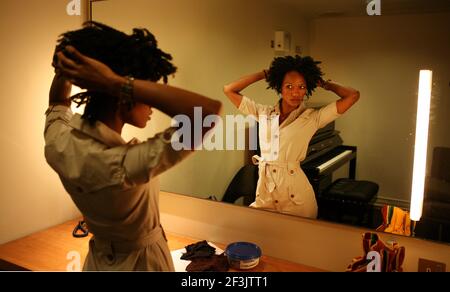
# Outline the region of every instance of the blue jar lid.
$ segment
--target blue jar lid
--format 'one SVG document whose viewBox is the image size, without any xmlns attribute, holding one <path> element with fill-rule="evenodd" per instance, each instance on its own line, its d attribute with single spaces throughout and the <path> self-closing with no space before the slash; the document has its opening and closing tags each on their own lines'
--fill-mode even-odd
<svg viewBox="0 0 450 292">
<path fill-rule="evenodd" d="M 247 242 L 236 242 L 228 245 L 225 252 L 227 256 L 237 260 L 250 260 L 261 257 L 261 249 L 255 244 Z"/>
</svg>

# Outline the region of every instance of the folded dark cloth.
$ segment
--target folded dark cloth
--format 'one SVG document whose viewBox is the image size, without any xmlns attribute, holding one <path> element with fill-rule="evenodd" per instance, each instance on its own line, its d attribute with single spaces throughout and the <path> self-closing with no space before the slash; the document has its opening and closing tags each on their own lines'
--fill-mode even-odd
<svg viewBox="0 0 450 292">
<path fill-rule="evenodd" d="M 207 241 L 202 241 L 186 246 L 185 248 L 187 252 L 182 254 L 181 259 L 186 260 L 191 260 L 196 258 L 209 257 L 215 254 L 216 249 L 208 244 Z"/>
<path fill-rule="evenodd" d="M 213 255 L 209 257 L 202 257 L 193 259 L 191 263 L 186 267 L 186 272 L 225 272 L 229 270 L 229 264 L 227 258 L 224 254 L 219 255 Z"/>
</svg>

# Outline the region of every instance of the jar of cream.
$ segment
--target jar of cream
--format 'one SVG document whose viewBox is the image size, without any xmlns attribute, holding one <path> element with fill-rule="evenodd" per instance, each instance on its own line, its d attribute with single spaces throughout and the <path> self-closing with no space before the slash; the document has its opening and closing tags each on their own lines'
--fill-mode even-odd
<svg viewBox="0 0 450 292">
<path fill-rule="evenodd" d="M 251 269 L 257 266 L 262 253 L 260 248 L 255 244 L 247 242 L 236 242 L 228 245 L 225 251 L 230 266 L 235 269 L 240 269 L 244 270 Z"/>
</svg>

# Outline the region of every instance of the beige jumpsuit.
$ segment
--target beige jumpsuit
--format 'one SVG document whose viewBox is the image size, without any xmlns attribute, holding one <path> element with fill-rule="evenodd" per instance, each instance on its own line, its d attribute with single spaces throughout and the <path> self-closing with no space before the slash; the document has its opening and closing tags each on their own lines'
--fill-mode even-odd
<svg viewBox="0 0 450 292">
<path fill-rule="evenodd" d="M 93 127 L 78 114 L 73 115 L 69 107 L 61 106 L 50 106 L 47 112 L 44 135 L 45 139 L 45 156 L 48 163 L 58 174 L 66 190 L 85 218 L 90 232 L 94 235 L 89 244 L 89 252 L 82 270 L 118 270 L 173 271 L 174 269 L 169 249 L 160 223 L 158 202 L 159 198 L 159 184 L 157 175 L 179 162 L 190 152 L 186 151 L 173 151 L 170 141 L 174 128 L 170 128 L 143 143 L 133 139 L 127 144 L 119 134 L 99 121 Z"/>
<path fill-rule="evenodd" d="M 250 206 L 298 216 L 313 218 L 317 218 L 317 205 L 314 191 L 306 176 L 300 167 L 300 162 L 305 159 L 309 143 L 315 132 L 340 116 L 337 111 L 336 102 L 333 102 L 319 109 L 305 108 L 304 103 L 291 113 L 281 125 L 276 134 L 264 133 L 268 136 L 274 135 L 278 140 L 277 150 L 271 152 L 276 154 L 275 159 L 265 159 L 257 156 L 253 156 L 253 162 L 259 165 L 259 178 L 256 193 L 256 200 Z M 274 131 L 270 123 L 278 123 L 280 111 L 279 103 L 273 106 L 258 104 L 244 96 L 239 107 L 241 112 L 247 115 L 251 115 L 261 122 L 262 118 L 267 119 L 267 131 Z M 260 132 L 260 144 L 264 144 L 261 137 L 267 137 Z"/>
</svg>

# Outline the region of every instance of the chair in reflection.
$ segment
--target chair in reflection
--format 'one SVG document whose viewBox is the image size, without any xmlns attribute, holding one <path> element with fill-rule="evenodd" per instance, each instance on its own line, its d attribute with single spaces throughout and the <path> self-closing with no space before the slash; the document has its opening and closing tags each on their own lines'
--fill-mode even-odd
<svg viewBox="0 0 450 292">
<path fill-rule="evenodd" d="M 258 166 L 250 164 L 242 167 L 236 174 L 233 178 L 226 191 L 222 199 L 223 203 L 224 202 L 234 203 L 241 198 L 243 198 L 243 205 L 248 206 L 255 201 L 255 197 L 258 178 Z"/>
</svg>

